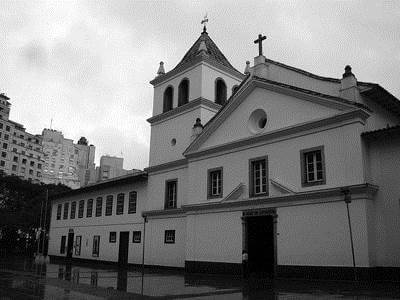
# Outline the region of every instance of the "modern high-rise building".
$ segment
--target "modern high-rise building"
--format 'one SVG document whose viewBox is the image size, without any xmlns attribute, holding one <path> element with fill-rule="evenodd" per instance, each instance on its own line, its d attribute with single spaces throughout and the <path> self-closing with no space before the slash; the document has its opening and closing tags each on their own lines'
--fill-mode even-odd
<svg viewBox="0 0 400 300">
<path fill-rule="evenodd" d="M 96 168 L 96 173 L 95 180 L 96 182 L 109 179 L 118 177 L 133 173 L 136 171 L 141 171 L 139 170 L 134 169 L 130 170 L 127 170 L 123 168 L 123 158 L 121 157 L 111 156 L 107 155 L 103 155 L 100 159 L 100 166 Z"/>
<path fill-rule="evenodd" d="M 91 145 L 88 145 L 86 138 L 82 137 L 77 144 L 74 144 L 73 140 L 71 139 L 64 138 L 62 132 L 51 129 L 44 129 L 42 133 L 42 141 L 44 156 L 43 182 L 56 184 L 60 183 L 68 186 L 74 189 L 83 186 L 89 182 L 91 169 L 94 174 L 94 166 L 95 146 Z"/>
<path fill-rule="evenodd" d="M 37 183 L 41 181 L 42 177 L 42 171 L 44 163 L 42 147 L 41 136 L 28 133 L 22 124 L 9 120 L 9 117 L 11 104 L 8 97 L 4 94 L 0 94 L 0 146 L 1 150 L 0 163 L 0 172 L 10 175 L 14 175 Z"/>
</svg>

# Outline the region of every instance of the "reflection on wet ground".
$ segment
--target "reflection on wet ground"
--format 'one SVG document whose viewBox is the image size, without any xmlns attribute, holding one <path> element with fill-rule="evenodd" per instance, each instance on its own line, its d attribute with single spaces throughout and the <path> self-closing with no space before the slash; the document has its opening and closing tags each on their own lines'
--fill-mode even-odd
<svg viewBox="0 0 400 300">
<path fill-rule="evenodd" d="M 186 274 L 181 271 L 171 271 L 146 269 L 143 274 L 141 268 L 133 269 L 118 269 L 108 266 L 103 267 L 72 264 L 62 264 L 52 263 L 45 265 L 34 264 L 33 260 L 12 258 L 0 261 L 0 300 L 13 299 L 144 299 L 277 299 L 361 299 L 400 299 L 400 284 L 385 282 L 376 283 L 358 282 L 307 281 L 295 280 L 273 280 L 258 278 L 252 278 L 245 280 L 236 277 L 224 276 Z"/>
</svg>

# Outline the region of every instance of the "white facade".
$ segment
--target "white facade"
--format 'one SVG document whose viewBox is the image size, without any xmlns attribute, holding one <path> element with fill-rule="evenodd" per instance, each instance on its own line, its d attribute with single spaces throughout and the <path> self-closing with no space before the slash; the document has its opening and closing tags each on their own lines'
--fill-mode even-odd
<svg viewBox="0 0 400 300">
<path fill-rule="evenodd" d="M 400 164 L 399 130 L 393 129 L 400 121 L 400 102 L 378 85 L 358 82 L 348 66 L 342 79 L 323 78 L 258 56 L 247 77 L 243 76 L 228 63 L 204 31 L 178 65 L 166 74 L 162 70 L 152 82 L 154 89 L 153 116 L 148 120 L 151 126 L 150 157 L 147 182 L 142 185 L 144 197 L 134 224 L 120 217 L 113 219 L 102 218 L 102 225 L 90 224 L 87 230 L 79 221 L 68 221 L 64 228 L 75 226 L 90 236 L 105 225 L 108 231 L 122 231 L 146 224 L 144 264 L 184 268 L 189 271 L 212 271 L 241 272 L 242 251 L 248 252 L 250 270 L 280 275 L 296 274 L 307 269 L 311 273 L 324 269 L 336 274 L 349 273 L 354 264 L 363 273 L 385 267 L 400 268 L 400 239 L 398 235 L 400 204 L 400 182 L 396 173 Z M 183 79 L 190 80 L 187 102 L 178 107 L 179 86 Z M 97 259 L 116 261 L 120 255 L 107 244 Z M 216 82 L 219 78 L 225 82 L 227 101 L 223 106 L 216 103 L 219 93 Z M 387 131 L 398 138 L 387 138 L 382 142 L 375 142 L 371 137 Z M 83 189 L 74 199 L 92 197 Z M 51 246 L 51 255 L 59 256 L 57 243 Z M 135 257 L 130 258 L 129 263 L 141 263 L 136 258 L 137 250 L 132 249 Z M 173 87 L 172 100 L 165 96 L 169 87 Z M 165 101 L 171 101 L 172 107 L 165 109 Z M 55 205 L 64 198 L 53 200 L 53 215 Z M 55 241 L 60 233 L 52 231 Z"/>
</svg>

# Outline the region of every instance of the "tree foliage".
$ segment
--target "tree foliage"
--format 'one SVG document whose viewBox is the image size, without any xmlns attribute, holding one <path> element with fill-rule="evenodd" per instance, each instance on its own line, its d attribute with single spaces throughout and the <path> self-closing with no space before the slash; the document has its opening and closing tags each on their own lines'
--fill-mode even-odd
<svg viewBox="0 0 400 300">
<path fill-rule="evenodd" d="M 23 180 L 16 176 L 9 176 L 0 173 L 0 239 L 12 240 L 17 236 L 17 232 L 27 233 L 31 233 L 34 228 L 40 227 L 40 217 L 42 212 L 42 220 L 44 220 L 44 215 L 47 190 L 49 199 L 53 196 L 70 190 L 68 186 L 49 184 L 36 184 Z M 45 228 L 49 229 L 51 206 L 50 200 L 48 202 L 46 216 L 46 224 Z"/>
</svg>

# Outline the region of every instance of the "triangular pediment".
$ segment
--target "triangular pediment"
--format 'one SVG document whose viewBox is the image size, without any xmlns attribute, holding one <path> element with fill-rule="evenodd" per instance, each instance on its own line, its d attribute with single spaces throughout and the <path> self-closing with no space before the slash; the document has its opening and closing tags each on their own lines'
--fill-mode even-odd
<svg viewBox="0 0 400 300">
<path fill-rule="evenodd" d="M 344 99 L 305 91 L 306 90 L 292 89 L 288 86 L 284 86 L 255 78 L 249 78 L 248 80 L 228 103 L 206 126 L 203 132 L 189 147 L 184 154 L 196 152 L 241 140 L 243 140 L 277 131 L 286 128 L 313 121 L 331 117 L 356 108 L 353 104 L 347 103 Z"/>
</svg>

